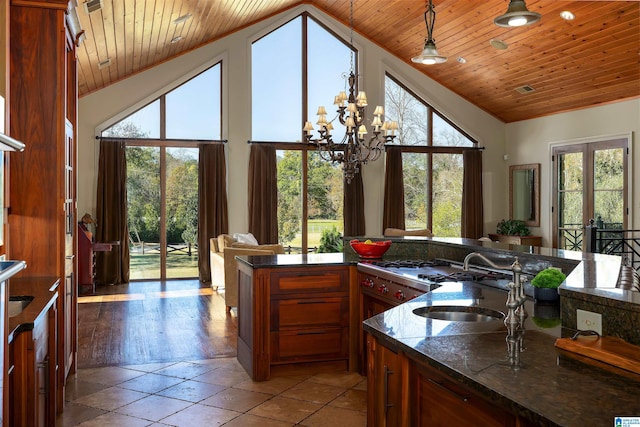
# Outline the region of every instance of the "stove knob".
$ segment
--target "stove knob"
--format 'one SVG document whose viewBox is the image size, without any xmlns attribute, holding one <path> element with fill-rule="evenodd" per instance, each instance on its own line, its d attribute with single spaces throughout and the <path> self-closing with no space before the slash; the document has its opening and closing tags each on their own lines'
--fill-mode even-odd
<svg viewBox="0 0 640 427">
<path fill-rule="evenodd" d="M 365 287 L 372 288 L 374 287 L 374 283 L 373 279 L 369 278 L 364 278 L 361 282 L 361 286 Z"/>
<path fill-rule="evenodd" d="M 381 294 L 384 294 L 388 293 L 388 288 L 383 284 L 381 285 L 379 285 L 377 289 Z"/>
<path fill-rule="evenodd" d="M 405 296 L 402 290 L 398 290 L 394 295 L 395 298 L 401 301 L 405 300 Z"/>
</svg>

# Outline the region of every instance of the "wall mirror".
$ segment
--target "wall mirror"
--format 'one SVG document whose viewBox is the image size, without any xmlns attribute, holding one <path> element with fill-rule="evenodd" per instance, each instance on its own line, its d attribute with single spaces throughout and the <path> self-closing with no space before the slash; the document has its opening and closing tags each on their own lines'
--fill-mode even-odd
<svg viewBox="0 0 640 427">
<path fill-rule="evenodd" d="M 523 165 L 514 165 L 509 167 L 509 201 L 510 219 L 523 220 L 527 226 L 539 227 L 540 223 L 540 197 L 539 193 L 540 181 L 540 164 L 527 164 Z"/>
</svg>

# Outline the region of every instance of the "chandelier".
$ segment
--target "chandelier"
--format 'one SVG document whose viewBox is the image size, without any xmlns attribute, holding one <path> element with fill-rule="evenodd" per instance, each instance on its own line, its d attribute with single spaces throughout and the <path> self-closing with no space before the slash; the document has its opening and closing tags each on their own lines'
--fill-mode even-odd
<svg viewBox="0 0 640 427">
<path fill-rule="evenodd" d="M 320 156 L 324 160 L 342 164 L 345 180 L 349 183 L 360 170 L 361 166 L 378 159 L 384 150 L 384 144 L 393 141 L 398 125 L 395 121 L 383 121 L 384 110 L 382 106 L 376 106 L 371 124 L 373 128 L 372 135 L 367 139 L 368 131 L 365 125 L 365 108 L 368 104 L 365 91 L 360 91 L 356 94 L 357 76 L 354 71 L 353 58 L 353 0 L 351 0 L 350 19 L 350 36 L 351 58 L 350 73 L 343 75 L 348 85 L 348 96 L 346 91 L 341 91 L 334 99 L 334 103 L 337 107 L 337 114 L 332 120 L 327 120 L 327 112 L 324 106 L 319 106 L 317 111 L 318 121 L 317 120 L 319 138 L 313 139 L 311 133 L 314 129 L 310 121 L 306 121 L 303 129 L 306 141 L 316 146 Z M 334 128 L 332 124 L 336 119 L 347 128 L 345 134 L 340 142 L 334 142 L 331 132 Z"/>
</svg>

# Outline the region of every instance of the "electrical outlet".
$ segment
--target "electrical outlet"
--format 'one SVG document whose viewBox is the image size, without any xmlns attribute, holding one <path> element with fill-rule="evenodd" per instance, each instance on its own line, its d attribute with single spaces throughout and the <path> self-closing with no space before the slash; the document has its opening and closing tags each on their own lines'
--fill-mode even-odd
<svg viewBox="0 0 640 427">
<path fill-rule="evenodd" d="M 602 336 L 602 315 L 598 313 L 595 313 L 579 309 L 577 309 L 577 330 L 591 330 L 595 331 Z"/>
</svg>

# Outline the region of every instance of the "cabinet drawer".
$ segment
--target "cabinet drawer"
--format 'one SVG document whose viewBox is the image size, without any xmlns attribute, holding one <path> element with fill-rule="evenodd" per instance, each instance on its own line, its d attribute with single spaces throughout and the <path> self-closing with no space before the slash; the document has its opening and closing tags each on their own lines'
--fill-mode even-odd
<svg viewBox="0 0 640 427">
<path fill-rule="evenodd" d="M 320 272 L 316 270 L 311 271 L 305 270 L 273 271 L 270 278 L 272 295 L 283 294 L 319 292 L 336 292 L 347 293 L 349 280 L 347 267 L 339 269 L 335 268 L 324 269 Z"/>
<path fill-rule="evenodd" d="M 329 297 L 321 298 L 294 299 L 288 300 L 273 300 L 271 306 L 271 330 L 276 331 L 288 328 L 294 328 L 299 329 L 303 327 L 311 328 L 316 327 L 343 327 L 348 325 L 348 319 L 349 309 L 347 297 Z"/>
<path fill-rule="evenodd" d="M 322 329 L 299 331 L 284 331 L 271 333 L 271 362 L 311 361 L 348 358 L 348 328 L 327 328 Z"/>
</svg>

